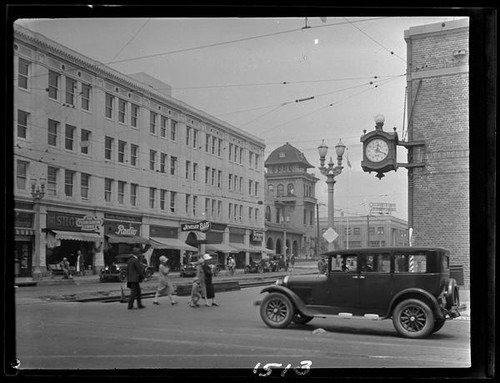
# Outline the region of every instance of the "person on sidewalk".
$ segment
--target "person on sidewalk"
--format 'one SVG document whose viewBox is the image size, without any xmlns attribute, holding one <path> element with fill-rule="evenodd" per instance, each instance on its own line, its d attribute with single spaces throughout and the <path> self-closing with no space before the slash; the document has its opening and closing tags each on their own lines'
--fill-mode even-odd
<svg viewBox="0 0 500 383">
<path fill-rule="evenodd" d="M 82 276 L 84 276 L 84 271 L 85 267 L 84 262 L 84 257 L 79 249 L 77 252 L 77 257 L 75 265 L 77 275 Z"/>
<path fill-rule="evenodd" d="M 159 261 L 160 261 L 159 272 L 159 283 L 154 299 L 153 304 L 159 305 L 158 301 L 159 297 L 167 295 L 170 299 L 171 305 L 177 304 L 172 295 L 174 289 L 171 281 L 169 275 L 170 269 L 167 263 L 168 258 L 164 256 L 160 256 Z"/>
<path fill-rule="evenodd" d="M 189 303 L 188 301 L 188 305 L 191 307 L 199 307 L 198 301 L 202 298 L 202 293 L 199 279 L 198 278 L 194 278 L 192 285 L 191 294 L 191 299 Z"/>
<path fill-rule="evenodd" d="M 64 279 L 68 279 L 70 276 L 70 265 L 66 257 L 63 257 L 62 261 L 60 262 L 61 268 L 63 272 L 63 277 Z"/>
<path fill-rule="evenodd" d="M 137 305 L 139 309 L 146 308 L 142 303 L 141 290 L 140 284 L 144 277 L 144 268 L 138 258 L 137 251 L 133 251 L 132 255 L 129 259 L 127 263 L 127 286 L 130 290 L 130 294 L 128 302 L 128 309 L 130 310 L 134 309 L 134 301 L 137 300 Z"/>
<path fill-rule="evenodd" d="M 209 307 L 212 306 L 219 306 L 215 299 L 214 287 L 212 282 L 212 278 L 213 274 L 212 269 L 209 264 L 209 261 L 213 258 L 208 254 L 204 254 L 203 258 L 203 262 L 201 265 L 201 269 L 204 276 L 206 293 L 205 298 L 205 305 Z M 211 304 L 207 303 L 208 298 L 212 300 Z"/>
</svg>

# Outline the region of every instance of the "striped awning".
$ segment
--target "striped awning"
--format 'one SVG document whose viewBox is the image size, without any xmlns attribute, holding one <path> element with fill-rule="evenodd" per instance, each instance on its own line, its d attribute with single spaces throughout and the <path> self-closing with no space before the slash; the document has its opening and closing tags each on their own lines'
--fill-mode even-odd
<svg viewBox="0 0 500 383">
<path fill-rule="evenodd" d="M 206 247 L 206 251 L 209 252 L 216 252 L 233 253 L 237 253 L 241 251 L 229 246 L 221 243 L 219 244 L 207 244 Z"/>
<path fill-rule="evenodd" d="M 138 236 L 120 236 L 113 234 L 106 234 L 106 237 L 108 237 L 108 242 L 111 243 L 117 243 L 136 244 L 150 244 L 150 243 L 149 239 Z"/>
<path fill-rule="evenodd" d="M 181 240 L 176 238 L 168 238 L 150 237 L 150 241 L 153 248 L 160 249 L 173 249 L 193 251 L 199 251 L 196 247 L 191 246 L 187 244 Z"/>
<path fill-rule="evenodd" d="M 65 231 L 61 231 L 51 230 L 55 235 L 55 240 L 70 240 L 77 241 L 94 242 L 98 242 L 103 240 L 100 234 L 94 233 L 77 232 Z"/>
</svg>

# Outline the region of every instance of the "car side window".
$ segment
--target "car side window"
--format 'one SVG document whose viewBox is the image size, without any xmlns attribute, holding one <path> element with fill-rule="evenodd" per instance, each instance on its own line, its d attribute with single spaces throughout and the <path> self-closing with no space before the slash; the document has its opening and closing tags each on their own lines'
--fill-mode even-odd
<svg viewBox="0 0 500 383">
<path fill-rule="evenodd" d="M 362 259 L 361 264 L 361 272 L 364 273 L 372 272 L 383 273 L 390 273 L 390 256 L 387 254 L 375 254 L 373 255 L 367 255 Z"/>
<path fill-rule="evenodd" d="M 394 261 L 394 273 L 423 273 L 427 272 L 427 256 L 424 254 L 405 254 L 403 255 L 396 255 Z"/>
<path fill-rule="evenodd" d="M 332 258 L 331 266 L 331 270 L 335 272 L 357 272 L 357 255 L 341 255 L 339 254 Z"/>
</svg>

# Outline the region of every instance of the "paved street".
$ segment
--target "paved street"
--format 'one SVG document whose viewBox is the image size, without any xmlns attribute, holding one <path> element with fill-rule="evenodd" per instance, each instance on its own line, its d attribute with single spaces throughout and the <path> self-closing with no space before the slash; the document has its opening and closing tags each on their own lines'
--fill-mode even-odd
<svg viewBox="0 0 500 383">
<path fill-rule="evenodd" d="M 264 325 L 253 302 L 261 298 L 261 286 L 216 294 L 221 307 L 208 307 L 190 308 L 187 304 L 189 297 L 178 296 L 179 305 L 171 306 L 165 296 L 160 306 L 152 306 L 152 299 L 145 299 L 146 309 L 129 311 L 122 302 L 104 303 L 100 302 L 80 303 L 43 299 L 28 291 L 35 288 L 20 288 L 16 290 L 16 339 L 17 355 L 23 369 L 189 369 L 241 369 L 249 374 L 264 373 L 264 364 L 280 362 L 285 369 L 289 363 L 292 368 L 287 373 L 294 376 L 293 367 L 310 365 L 313 370 L 319 368 L 356 368 L 468 367 L 470 363 L 470 322 L 466 320 L 455 320 L 447 323 L 441 331 L 424 340 L 412 340 L 398 337 L 391 321 L 372 321 L 357 319 L 315 319 L 307 325 L 290 327 L 282 330 L 271 329 Z M 318 334 L 312 332 L 319 329 L 326 330 Z"/>
</svg>

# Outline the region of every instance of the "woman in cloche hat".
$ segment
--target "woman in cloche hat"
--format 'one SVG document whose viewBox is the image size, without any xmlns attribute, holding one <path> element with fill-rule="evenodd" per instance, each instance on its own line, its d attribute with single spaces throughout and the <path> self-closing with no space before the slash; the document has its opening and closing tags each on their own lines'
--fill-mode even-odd
<svg viewBox="0 0 500 383">
<path fill-rule="evenodd" d="M 159 305 L 158 301 L 159 297 L 167 295 L 170 299 L 171 305 L 174 305 L 178 303 L 173 299 L 172 294 L 174 290 L 173 286 L 170 280 L 169 274 L 170 270 L 169 266 L 167 264 L 168 258 L 162 255 L 159 259 L 160 263 L 159 270 L 159 283 L 154 299 L 153 304 Z"/>
<path fill-rule="evenodd" d="M 213 258 L 208 254 L 203 254 L 203 262 L 200 267 L 200 274 L 198 277 L 200 278 L 200 282 L 204 280 L 205 290 L 206 295 L 204 296 L 205 300 L 205 306 L 219 306 L 215 299 L 215 295 L 214 288 L 212 281 L 212 274 L 213 276 L 212 270 L 208 262 Z M 210 298 L 212 301 L 211 305 L 207 303 Z"/>
</svg>

